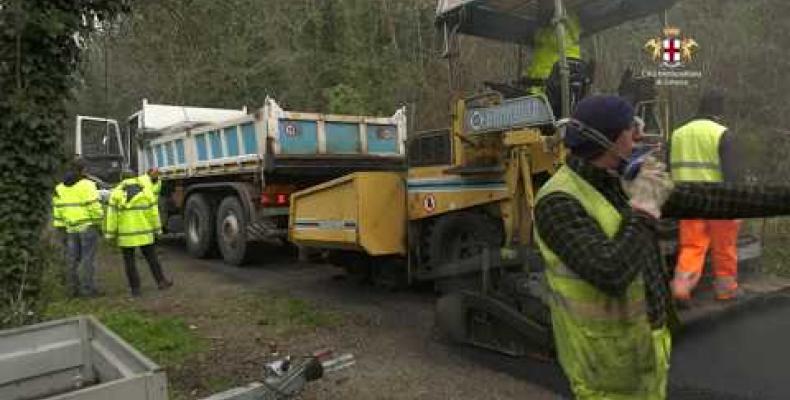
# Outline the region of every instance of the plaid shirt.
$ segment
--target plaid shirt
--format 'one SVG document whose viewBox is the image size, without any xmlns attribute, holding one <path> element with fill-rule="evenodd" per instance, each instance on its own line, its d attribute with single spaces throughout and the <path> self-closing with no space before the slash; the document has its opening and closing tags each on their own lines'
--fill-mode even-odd
<svg viewBox="0 0 790 400">
<path fill-rule="evenodd" d="M 641 271 L 645 284 L 649 318 L 654 328 L 666 324 L 671 304 L 669 285 L 671 274 L 664 261 L 659 246 L 658 220 L 630 208 L 627 196 L 621 187 L 619 177 L 571 155 L 566 164 L 595 188 L 618 210 L 622 217 L 621 228 L 612 239 L 608 238 L 597 223 L 583 208 L 579 201 L 563 193 L 553 193 L 541 199 L 535 209 L 536 228 L 542 240 L 564 263 L 582 278 L 600 290 L 614 297 L 622 296 L 631 282 Z M 725 183 L 682 183 L 677 185 L 662 209 L 662 216 L 668 218 L 736 219 L 790 214 L 790 187 L 779 187 Z"/>
</svg>

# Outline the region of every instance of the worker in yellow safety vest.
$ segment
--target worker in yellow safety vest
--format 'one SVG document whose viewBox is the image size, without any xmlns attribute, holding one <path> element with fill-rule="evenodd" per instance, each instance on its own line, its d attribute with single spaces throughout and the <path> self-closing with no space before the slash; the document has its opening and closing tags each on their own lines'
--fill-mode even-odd
<svg viewBox="0 0 790 400">
<path fill-rule="evenodd" d="M 56 186 L 53 192 L 52 201 L 52 208 L 51 212 L 52 226 L 56 233 L 59 242 L 62 247 L 64 258 L 67 256 L 67 238 L 66 225 L 63 219 L 61 211 L 56 206 L 60 200 L 59 192 L 66 189 L 63 182 L 59 182 Z"/>
<path fill-rule="evenodd" d="M 540 189 L 536 196 L 535 215 L 536 241 L 546 265 L 546 279 L 549 291 L 548 299 L 558 359 L 576 398 L 600 400 L 665 399 L 671 344 L 670 328 L 678 323 L 670 288 L 670 279 L 659 244 L 658 223 L 661 218 L 735 218 L 790 214 L 790 187 L 688 182 L 673 183 L 664 165 L 648 156 L 636 157 L 632 152 L 634 145 L 643 136 L 631 105 L 621 98 L 613 96 L 592 96 L 580 101 L 567 125 L 563 141 L 570 152 L 565 164 Z M 627 172 L 636 170 L 635 178 Z"/>
<path fill-rule="evenodd" d="M 95 255 L 99 237 L 103 211 L 96 184 L 92 181 L 84 177 L 85 168 L 83 163 L 77 160 L 64 176 L 64 180 L 56 186 L 52 199 L 53 215 L 53 226 L 65 233 L 66 257 L 67 264 L 66 273 L 66 280 L 69 292 L 73 296 L 96 296 L 101 294 L 95 283 Z"/>
<path fill-rule="evenodd" d="M 545 90 L 545 85 L 555 65 L 560 59 L 560 49 L 555 27 L 552 23 L 553 19 L 553 5 L 542 4 L 541 17 L 542 25 L 537 31 L 533 38 L 532 54 L 524 75 L 528 85 L 530 94 L 543 94 Z M 565 56 L 570 59 L 581 60 L 580 36 L 581 29 L 578 17 L 573 14 L 569 14 L 559 22 L 563 24 L 565 33 L 564 40 Z"/>
<path fill-rule="evenodd" d="M 670 157 L 670 168 L 673 180 L 677 182 L 734 182 L 735 164 L 733 134 L 721 122 L 724 109 L 724 94 L 719 90 L 713 89 L 704 94 L 700 103 L 697 117 L 676 130 L 671 136 Z M 672 286 L 673 294 L 676 299 L 684 302 L 691 299 L 691 293 L 701 278 L 707 251 L 710 249 L 714 280 L 715 295 L 718 300 L 728 300 L 736 297 L 738 287 L 737 278 L 737 241 L 739 226 L 739 220 L 705 219 L 684 219 L 679 222 L 678 258 Z"/>
<path fill-rule="evenodd" d="M 153 193 L 150 186 L 140 177 L 136 176 L 130 171 L 126 171 L 122 182 L 110 192 L 106 223 L 105 234 L 108 239 L 117 241 L 117 245 L 121 248 L 126 273 L 132 296 L 138 298 L 141 294 L 139 273 L 136 269 L 134 251 L 136 247 L 140 249 L 160 290 L 166 289 L 173 285 L 172 280 L 165 277 L 157 256 L 155 246 L 155 237 L 162 233 L 156 197 Z"/>
<path fill-rule="evenodd" d="M 160 173 L 158 168 L 154 167 L 147 170 L 145 174 L 140 175 L 140 181 L 145 185 L 149 186 L 153 194 L 158 198 L 161 194 L 161 190 L 162 184 L 160 179 Z"/>
</svg>

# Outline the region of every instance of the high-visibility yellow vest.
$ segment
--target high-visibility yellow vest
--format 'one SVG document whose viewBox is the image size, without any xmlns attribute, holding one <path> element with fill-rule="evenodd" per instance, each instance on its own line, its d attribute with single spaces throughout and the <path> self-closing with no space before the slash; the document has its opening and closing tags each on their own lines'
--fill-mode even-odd
<svg viewBox="0 0 790 400">
<path fill-rule="evenodd" d="M 719 152 L 719 146 L 721 139 L 727 128 L 722 125 L 707 119 L 698 119 L 688 123 L 673 132 L 671 139 L 670 160 L 670 169 L 673 180 L 680 182 L 720 182 L 724 179 L 721 170 L 721 162 Z"/>
<path fill-rule="evenodd" d="M 60 201 L 59 191 L 65 186 L 62 182 L 55 187 L 52 198 L 52 226 L 57 229 L 65 229 L 66 225 L 63 219 L 62 214 L 62 209 L 59 205 Z"/>
<path fill-rule="evenodd" d="M 75 233 L 82 232 L 93 225 L 100 227 L 103 215 L 103 210 L 99 199 L 99 195 L 95 183 L 87 179 L 83 179 L 71 186 L 67 186 L 62 183 L 56 186 L 53 198 L 53 226 L 61 228 L 65 228 L 68 233 Z"/>
<path fill-rule="evenodd" d="M 146 185 L 138 176 L 123 181 L 113 189 L 109 197 L 108 208 L 105 230 L 105 236 L 109 239 L 117 239 L 118 247 L 138 247 L 153 244 L 156 234 L 161 234 L 161 226 L 156 198 L 152 192 L 150 186 Z M 140 191 L 129 199 L 127 195 L 127 188 L 135 184 Z"/>
<path fill-rule="evenodd" d="M 580 277 L 544 244 L 536 230 L 536 237 L 539 249 L 546 263 L 546 277 L 551 293 L 549 303 L 559 362 L 568 377 L 577 399 L 664 399 L 666 391 L 670 337 L 667 329 L 652 330 L 647 315 L 644 281 L 641 274 L 636 276 L 623 297 L 613 297 L 601 291 Z M 569 168 L 564 165 L 538 192 L 536 202 L 551 193 L 562 192 L 578 200 L 591 217 L 596 220 L 606 235 L 611 239 L 618 232 L 622 218 L 619 212 L 593 187 Z"/>
<path fill-rule="evenodd" d="M 546 80 L 550 76 L 553 66 L 559 59 L 559 49 L 556 32 L 554 26 L 550 25 L 538 30 L 535 36 L 533 51 L 530 62 L 526 72 L 526 77 L 530 79 Z M 565 29 L 565 53 L 567 57 L 581 59 L 580 41 L 580 34 L 581 30 L 578 18 L 569 14 L 564 25 Z"/>
<path fill-rule="evenodd" d="M 158 197 L 161 193 L 161 179 L 158 179 L 155 184 L 146 172 L 138 177 L 141 183 L 148 186 L 151 190 L 154 195 Z"/>
</svg>

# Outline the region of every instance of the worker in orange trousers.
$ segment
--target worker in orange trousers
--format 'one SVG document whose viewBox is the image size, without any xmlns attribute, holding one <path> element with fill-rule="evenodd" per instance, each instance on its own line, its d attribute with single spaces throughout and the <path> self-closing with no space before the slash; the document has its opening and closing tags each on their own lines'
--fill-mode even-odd
<svg viewBox="0 0 790 400">
<path fill-rule="evenodd" d="M 672 134 L 670 148 L 670 166 L 673 180 L 677 182 L 729 182 L 733 180 L 735 157 L 733 153 L 733 135 L 721 122 L 724 106 L 724 96 L 719 90 L 711 90 L 704 94 L 700 104 L 697 117 L 679 128 Z M 679 227 L 679 247 L 677 264 L 672 286 L 673 295 L 677 300 L 686 301 L 691 299 L 691 293 L 701 278 L 707 252 L 710 248 L 714 279 L 714 287 L 717 300 L 729 300 L 737 297 L 737 240 L 740 222 L 736 220 L 700 220 L 681 220 Z"/>
</svg>

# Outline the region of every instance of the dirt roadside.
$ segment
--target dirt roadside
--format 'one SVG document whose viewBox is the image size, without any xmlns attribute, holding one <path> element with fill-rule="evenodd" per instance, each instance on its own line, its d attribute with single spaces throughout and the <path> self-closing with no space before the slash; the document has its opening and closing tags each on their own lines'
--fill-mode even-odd
<svg viewBox="0 0 790 400">
<path fill-rule="evenodd" d="M 154 289 L 145 263 L 140 259 L 138 265 L 143 282 L 144 297 L 135 301 L 134 307 L 156 315 L 181 317 L 196 334 L 205 340 L 206 348 L 167 370 L 172 391 L 180 398 L 199 398 L 213 392 L 259 379 L 262 363 L 270 354 L 273 345 L 283 354 L 298 355 L 329 347 L 340 353 L 354 353 L 357 365 L 310 385 L 301 398 L 308 399 L 557 399 L 557 394 L 522 378 L 531 376 L 530 367 L 539 375 L 546 374 L 546 366 L 512 362 L 499 356 L 457 348 L 437 340 L 433 322 L 433 294 L 419 291 L 391 292 L 339 279 L 340 271 L 329 266 L 297 262 L 293 256 L 270 248 L 257 249 L 250 265 L 242 268 L 226 266 L 218 260 L 196 260 L 187 255 L 180 243 L 165 243 L 159 250 L 162 263 L 177 284 L 171 290 L 160 292 Z M 104 250 L 100 258 L 100 280 L 109 297 L 127 297 L 120 257 Z M 281 317 L 291 318 L 295 312 L 303 322 L 292 325 L 274 320 Z M 286 314 L 279 313 L 282 308 L 289 309 Z"/>
</svg>

